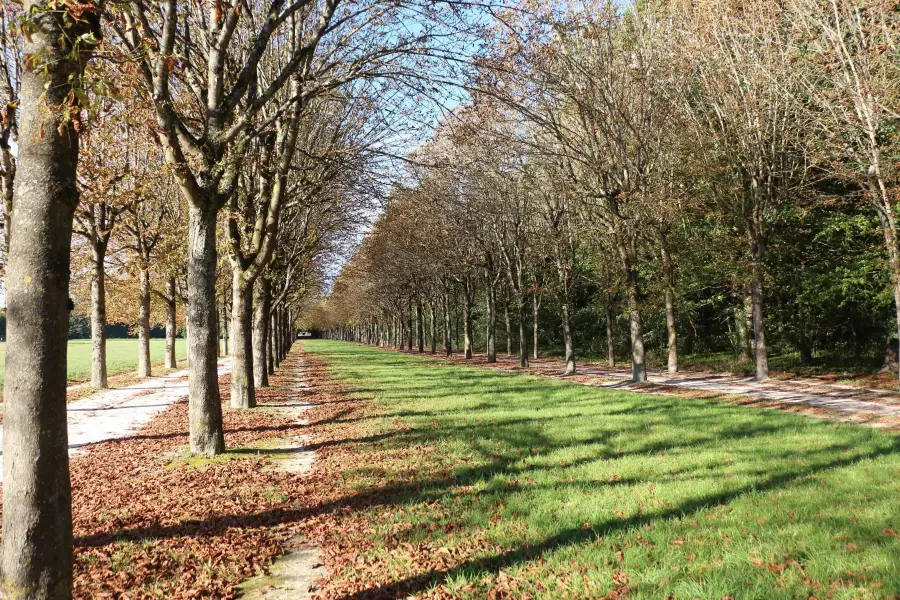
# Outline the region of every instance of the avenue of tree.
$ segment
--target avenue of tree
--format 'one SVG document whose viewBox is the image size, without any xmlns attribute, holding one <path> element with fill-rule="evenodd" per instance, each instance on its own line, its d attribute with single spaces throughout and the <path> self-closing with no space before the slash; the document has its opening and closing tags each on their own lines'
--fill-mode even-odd
<svg viewBox="0 0 900 600">
<path fill-rule="evenodd" d="M 869 357 L 897 373 L 897 332 L 900 327 L 900 267 L 895 209 L 900 198 L 900 12 L 895 4 L 871 0 L 851 3 L 813 0 L 731 2 L 640 2 L 625 9 L 613 2 L 589 1 L 535 5 L 535 10 L 504 19 L 470 86 L 471 100 L 444 119 L 429 143 L 419 149 L 405 179 L 394 188 L 386 210 L 307 322 L 337 338 L 450 355 L 457 344 L 468 359 L 477 346 L 494 362 L 498 348 L 517 354 L 523 368 L 542 346 L 565 355 L 567 375 L 576 371 L 576 350 L 613 363 L 627 354 L 635 383 L 645 381 L 648 353 L 673 374 L 683 355 L 725 353 L 753 363 L 757 380 L 768 378 L 771 348 L 809 363 L 817 356 L 857 362 Z"/>
<path fill-rule="evenodd" d="M 93 387 L 106 388 L 106 324 L 127 322 L 139 336 L 138 376 L 152 376 L 149 346 L 150 329 L 164 324 L 167 342 L 165 368 L 175 368 L 175 336 L 186 335 L 188 349 L 190 451 L 208 457 L 225 451 L 216 363 L 223 352 L 231 357 L 231 408 L 253 409 L 256 387 L 264 386 L 295 338 L 298 313 L 321 291 L 330 259 L 346 247 L 383 193 L 382 173 L 394 158 L 392 147 L 435 120 L 429 115 L 438 91 L 430 81 L 458 79 L 464 62 L 457 49 L 481 29 L 470 2 L 418 0 L 310 0 L 180 1 L 29 0 L 4 4 L 0 16 L 1 176 L 3 200 L 2 258 L 7 320 L 6 377 L 3 398 L 3 520 L 0 595 L 9 598 L 71 598 L 73 544 L 66 422 L 66 350 L 71 311 L 91 317 Z"/>
</svg>

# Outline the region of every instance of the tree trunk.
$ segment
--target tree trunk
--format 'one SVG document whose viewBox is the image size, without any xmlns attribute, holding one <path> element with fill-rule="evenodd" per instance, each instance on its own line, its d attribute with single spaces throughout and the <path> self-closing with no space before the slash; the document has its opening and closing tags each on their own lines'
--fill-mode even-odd
<svg viewBox="0 0 900 600">
<path fill-rule="evenodd" d="M 769 377 L 768 359 L 764 328 L 763 293 L 763 268 L 762 261 L 764 253 L 764 244 L 756 239 L 752 244 L 752 255 L 753 259 L 752 272 L 752 295 L 751 293 L 753 327 L 756 365 L 756 381 L 763 381 Z"/>
<path fill-rule="evenodd" d="M 752 302 L 750 298 L 746 296 L 741 305 L 734 308 L 735 341 L 737 348 L 737 356 L 739 361 L 749 361 L 750 355 L 750 341 L 748 333 L 749 323 L 752 323 Z"/>
<path fill-rule="evenodd" d="M 106 247 L 93 243 L 93 265 L 91 285 L 91 322 L 92 356 L 91 385 L 93 387 L 104 389 L 108 388 L 108 381 L 106 359 L 106 319 L 105 276 L 104 264 Z"/>
<path fill-rule="evenodd" d="M 430 354 L 436 354 L 436 333 L 435 329 L 436 325 L 435 305 L 433 297 L 429 304 L 430 312 Z"/>
<path fill-rule="evenodd" d="M 177 368 L 176 346 L 177 326 L 177 298 L 176 281 L 174 277 L 169 277 L 167 280 L 166 303 L 167 307 L 166 330 L 166 346 L 165 369 L 173 369 Z"/>
<path fill-rule="evenodd" d="M 640 312 L 640 303 L 638 282 L 629 247 L 622 238 L 620 234 L 616 234 L 615 239 L 617 248 L 625 276 L 625 284 L 629 314 L 631 346 L 632 352 L 632 375 L 634 383 L 643 383 L 647 381 L 645 361 L 645 351 L 643 341 L 643 330 Z"/>
<path fill-rule="evenodd" d="M 496 352 L 496 289 L 494 283 L 490 278 L 490 273 L 488 275 L 486 294 L 486 307 L 487 311 L 486 326 L 486 351 L 488 363 L 497 363 Z"/>
<path fill-rule="evenodd" d="M 221 328 L 222 345 L 224 349 L 224 356 L 230 356 L 230 326 L 228 313 L 229 313 L 227 304 L 224 297 L 223 299 L 222 306 L 222 314 L 221 318 L 222 330 Z"/>
<path fill-rule="evenodd" d="M 576 373 L 576 368 L 574 346 L 571 329 L 570 316 L 570 303 L 567 301 L 562 303 L 561 311 L 563 335 L 564 339 L 566 367 L 565 368 L 565 374 L 570 375 Z"/>
<path fill-rule="evenodd" d="M 464 283 L 463 312 L 464 340 L 464 355 L 465 359 L 471 359 L 473 354 L 473 333 L 472 310 L 472 304 L 471 297 L 472 293 L 471 284 L 467 276 Z"/>
<path fill-rule="evenodd" d="M 188 294 L 187 317 L 188 331 L 190 447 L 192 454 L 209 456 L 223 453 L 225 449 L 217 368 L 217 334 L 215 328 L 216 292 L 215 288 L 217 256 L 216 249 L 216 233 L 217 213 L 214 195 L 189 204 Z"/>
<path fill-rule="evenodd" d="M 63 4 L 49 11 L 46 3 L 27 0 L 23 11 L 38 23 L 30 37 L 26 36 L 24 53 L 41 58 L 41 68 L 21 71 L 21 115 L 15 199 L 6 274 L 7 336 L 4 397 L 2 551 L 0 588 L 5 599 L 68 600 L 72 593 L 73 551 L 71 497 L 67 444 L 66 383 L 71 234 L 77 201 L 76 175 L 79 142 L 76 128 L 64 124 L 65 132 L 57 134 L 57 121 L 46 113 L 67 104 L 66 96 L 78 82 L 84 65 L 65 42 L 87 33 L 84 18 L 75 20 Z M 65 31 L 62 24 L 71 20 L 75 24 Z"/>
<path fill-rule="evenodd" d="M 539 313 L 540 303 L 538 294 L 536 292 L 532 295 L 533 319 L 533 358 L 536 359 L 539 357 Z"/>
<path fill-rule="evenodd" d="M 512 355 L 512 336 L 511 323 L 509 313 L 508 299 L 504 301 L 504 317 L 505 321 L 506 343 L 506 351 L 507 355 Z"/>
<path fill-rule="evenodd" d="M 448 357 L 452 355 L 452 334 L 451 327 L 452 327 L 450 311 L 450 304 L 449 293 L 445 291 L 443 297 L 444 335 L 444 345 L 445 353 Z"/>
<path fill-rule="evenodd" d="M 269 324 L 269 333 L 267 341 L 268 346 L 267 355 L 267 369 L 269 376 L 274 375 L 275 369 L 275 346 L 277 337 L 275 323 L 275 311 L 270 309 Z"/>
<path fill-rule="evenodd" d="M 614 332 L 614 316 L 611 305 L 607 302 L 606 309 L 606 329 L 608 360 L 608 366 L 615 367 L 615 355 Z"/>
<path fill-rule="evenodd" d="M 520 292 L 517 300 L 519 329 L 519 342 L 520 368 L 528 368 L 528 363 L 527 338 L 526 333 L 526 300 L 523 293 Z"/>
<path fill-rule="evenodd" d="M 424 329 L 424 320 L 423 307 L 421 297 L 418 297 L 416 305 L 417 337 L 418 353 L 424 353 L 425 336 Z"/>
<path fill-rule="evenodd" d="M 253 313 L 252 300 L 252 287 L 245 285 L 242 267 L 234 267 L 232 273 L 232 366 L 230 407 L 237 409 L 247 409 L 255 407 L 255 391 L 253 377 L 253 357 L 252 334 Z"/>
<path fill-rule="evenodd" d="M 138 361 L 137 376 L 143 378 L 152 376 L 150 354 L 150 296 L 151 292 L 150 287 L 150 275 L 148 267 L 142 266 L 140 272 L 139 306 L 138 331 Z"/>
<path fill-rule="evenodd" d="M 409 352 L 412 353 L 413 351 L 414 338 L 415 330 L 413 326 L 413 315 L 412 302 L 410 299 L 407 303 L 406 319 L 407 331 L 406 330 L 408 346 L 407 347 Z"/>
<path fill-rule="evenodd" d="M 269 318 L 269 304 L 271 300 L 270 283 L 266 277 L 258 277 L 255 287 L 255 308 L 253 328 L 253 370 L 255 387 L 260 388 L 268 387 L 267 344 L 269 336 L 268 326 Z"/>
<path fill-rule="evenodd" d="M 676 326 L 674 306 L 675 300 L 673 266 L 664 238 L 660 245 L 661 262 L 665 284 L 665 290 L 664 292 L 665 302 L 668 358 L 668 373 L 673 374 L 678 373 L 677 331 Z"/>
</svg>

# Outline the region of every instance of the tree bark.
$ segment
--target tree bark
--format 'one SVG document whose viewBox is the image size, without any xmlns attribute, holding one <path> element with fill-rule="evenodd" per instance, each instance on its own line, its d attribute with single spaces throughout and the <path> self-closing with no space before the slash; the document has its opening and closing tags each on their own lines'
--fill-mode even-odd
<svg viewBox="0 0 900 600">
<path fill-rule="evenodd" d="M 232 272 L 232 365 L 230 407 L 237 409 L 247 409 L 255 407 L 255 393 L 253 367 L 252 325 L 253 321 L 252 288 L 245 285 L 242 267 L 235 267 Z"/>
<path fill-rule="evenodd" d="M 173 369 L 177 368 L 176 346 L 177 330 L 177 296 L 176 281 L 174 277 L 167 278 L 166 297 L 167 312 L 166 325 L 166 346 L 165 369 Z"/>
<path fill-rule="evenodd" d="M 768 378 L 769 374 L 768 358 L 764 327 L 763 294 L 763 266 L 762 262 L 765 248 L 761 240 L 757 239 L 751 243 L 752 257 L 752 295 L 751 293 L 753 327 L 756 365 L 756 381 L 763 381 Z"/>
<path fill-rule="evenodd" d="M 269 333 L 267 341 L 268 346 L 267 355 L 267 369 L 269 376 L 274 375 L 275 369 L 275 343 L 277 337 L 276 332 L 274 310 L 270 310 L 269 323 Z"/>
<path fill-rule="evenodd" d="M 526 300 L 523 294 L 519 292 L 517 302 L 519 326 L 519 342 L 520 368 L 528 368 L 528 355 L 526 329 Z"/>
<path fill-rule="evenodd" d="M 269 319 L 269 305 L 271 298 L 270 281 L 265 277 L 258 277 L 255 287 L 255 308 L 253 328 L 253 365 L 254 383 L 257 388 L 269 386 L 267 360 L 267 341 L 269 337 L 268 325 Z"/>
<path fill-rule="evenodd" d="M 105 271 L 104 267 L 106 246 L 93 242 L 92 254 L 91 307 L 92 368 L 91 373 L 91 386 L 103 389 L 108 388 L 108 380 L 106 360 L 106 308 L 105 285 Z"/>
<path fill-rule="evenodd" d="M 606 310 L 606 326 L 607 348 L 608 356 L 607 360 L 610 367 L 615 367 L 615 355 L 614 332 L 614 314 L 611 306 L 607 301 Z"/>
<path fill-rule="evenodd" d="M 140 270 L 139 297 L 138 340 L 138 361 L 137 376 L 143 378 L 152 376 L 150 354 L 150 303 L 151 299 L 150 278 L 149 268 L 143 265 Z"/>
<path fill-rule="evenodd" d="M 418 353 L 424 353 L 425 336 L 424 329 L 424 318 L 422 301 L 420 295 L 417 299 L 416 308 L 417 336 Z"/>
<path fill-rule="evenodd" d="M 446 356 L 450 357 L 452 354 L 452 333 L 451 329 L 452 325 L 451 321 L 449 293 L 446 290 L 443 295 L 444 338 L 444 347 Z"/>
<path fill-rule="evenodd" d="M 4 398 L 2 549 L 0 590 L 6 599 L 68 600 L 72 593 L 73 553 L 71 498 L 67 442 L 66 388 L 69 305 L 70 251 L 74 214 L 78 201 L 76 178 L 79 145 L 77 128 L 64 124 L 62 133 L 57 133 L 57 119 L 46 114 L 69 103 L 67 95 L 80 79 L 87 56 L 84 48 L 73 50 L 67 42 L 90 32 L 87 18 L 75 19 L 66 4 L 49 11 L 46 3 L 27 0 L 23 12 L 37 24 L 24 46 L 25 55 L 41 57 L 41 69 L 25 68 L 21 74 L 21 115 L 15 200 L 6 275 L 7 337 Z"/>
<path fill-rule="evenodd" d="M 574 374 L 576 370 L 575 356 L 573 339 L 571 330 L 570 315 L 570 303 L 564 302 L 561 308 L 562 327 L 564 340 L 566 365 L 565 370 L 566 375 Z"/>
<path fill-rule="evenodd" d="M 485 293 L 487 314 L 486 323 L 486 351 L 488 363 L 497 363 L 496 352 L 496 289 L 489 273 L 488 275 L 487 288 Z"/>
<path fill-rule="evenodd" d="M 674 270 L 668 248 L 666 245 L 666 238 L 661 235 L 660 251 L 661 263 L 665 285 L 664 295 L 666 316 L 667 342 L 668 358 L 668 373 L 673 374 L 678 373 L 677 333 L 674 306 L 675 299 L 674 284 Z"/>
<path fill-rule="evenodd" d="M 506 351 L 507 355 L 512 355 L 512 336 L 511 323 L 509 313 L 508 299 L 504 301 L 504 317 L 505 321 L 506 343 Z"/>
<path fill-rule="evenodd" d="M 215 284 L 217 255 L 216 248 L 217 205 L 211 195 L 189 204 L 188 294 L 187 317 L 188 331 L 190 447 L 192 454 L 209 456 L 223 453 L 225 449 L 217 368 L 217 336 L 215 320 L 216 300 Z"/>
<path fill-rule="evenodd" d="M 540 303 L 539 296 L 536 291 L 532 296 L 533 318 L 533 358 L 536 359 L 539 357 L 539 315 Z"/>
<path fill-rule="evenodd" d="M 473 334 L 472 311 L 472 294 L 471 283 L 468 277 L 464 281 L 463 314 L 464 338 L 464 355 L 465 359 L 471 359 L 473 354 Z"/>
<path fill-rule="evenodd" d="M 436 354 L 436 330 L 435 332 L 436 323 L 435 304 L 433 298 L 429 301 L 430 317 L 430 354 Z"/>
<path fill-rule="evenodd" d="M 230 328 L 227 303 L 225 302 L 225 298 L 223 298 L 222 307 L 221 325 L 222 325 L 221 331 L 222 343 L 224 354 L 224 356 L 230 356 Z"/>
<path fill-rule="evenodd" d="M 617 232 L 615 236 L 616 245 L 625 277 L 625 284 L 629 314 L 632 357 L 632 378 L 635 383 L 643 383 L 647 381 L 645 361 L 645 351 L 643 341 L 643 330 L 640 309 L 640 297 L 637 276 L 631 255 L 631 250 L 622 238 Z"/>
</svg>

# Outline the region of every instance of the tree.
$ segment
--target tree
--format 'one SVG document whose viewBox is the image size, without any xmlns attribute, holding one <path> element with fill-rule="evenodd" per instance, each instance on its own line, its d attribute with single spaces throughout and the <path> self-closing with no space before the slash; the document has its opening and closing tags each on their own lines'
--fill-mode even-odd
<svg viewBox="0 0 900 600">
<path fill-rule="evenodd" d="M 21 77 L 14 211 L 11 216 L 6 287 L 7 311 L 7 338 L 3 454 L 4 465 L 2 554 L 0 586 L 6 598 L 65 599 L 72 595 L 72 531 L 66 426 L 66 361 L 69 312 L 69 262 L 74 213 L 78 202 L 76 179 L 85 67 L 101 38 L 96 6 L 78 2 L 59 5 L 30 0 L 24 3 L 23 19 L 25 65 Z"/>
</svg>

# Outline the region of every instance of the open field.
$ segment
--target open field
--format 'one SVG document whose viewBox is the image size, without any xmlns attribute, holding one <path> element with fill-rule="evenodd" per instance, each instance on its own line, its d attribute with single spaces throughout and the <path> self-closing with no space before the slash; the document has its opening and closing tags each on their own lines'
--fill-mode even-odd
<svg viewBox="0 0 900 600">
<path fill-rule="evenodd" d="M 137 369 L 137 352 L 138 344 L 137 339 L 109 339 L 107 343 L 107 367 L 110 375 Z M 68 345 L 68 378 L 70 382 L 77 382 L 90 378 L 91 364 L 91 340 L 69 340 Z M 165 339 L 150 339 L 151 361 L 155 364 L 164 362 Z M 3 383 L 5 368 L 5 343 L 0 343 L 0 387 Z M 179 360 L 186 357 L 185 339 L 176 339 L 176 356 Z"/>
<path fill-rule="evenodd" d="M 692 598 L 891 598 L 900 593 L 900 512 L 900 439 L 894 434 L 713 401 L 642 395 L 457 365 L 340 342 L 308 341 L 304 348 L 327 363 L 327 371 L 350 390 L 349 399 L 371 399 L 364 415 L 336 419 L 354 428 L 354 437 L 342 443 L 355 454 L 343 472 L 344 485 L 355 488 L 357 512 L 345 517 L 349 524 L 334 532 L 341 546 L 355 551 L 329 585 L 355 581 L 377 597 L 433 592 L 436 597 L 567 597 Z"/>
</svg>

